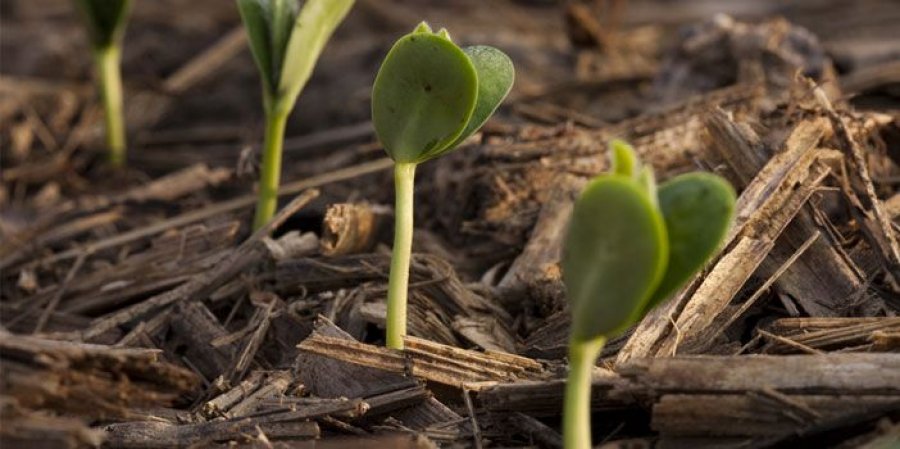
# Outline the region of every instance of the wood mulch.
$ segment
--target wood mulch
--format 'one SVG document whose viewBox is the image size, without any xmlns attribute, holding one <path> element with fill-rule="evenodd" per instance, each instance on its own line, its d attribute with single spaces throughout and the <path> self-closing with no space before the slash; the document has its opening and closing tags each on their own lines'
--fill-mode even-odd
<svg viewBox="0 0 900 449">
<path fill-rule="evenodd" d="M 218 0 L 137 2 L 125 45 L 124 73 L 131 144 L 128 170 L 113 173 L 102 164 L 100 116 L 80 27 L 68 0 L 11 0 L 0 4 L 0 158 L 0 446 L 13 448 L 298 447 L 561 447 L 560 420 L 569 318 L 559 270 L 560 245 L 574 200 L 586 181 L 606 168 L 606 142 L 613 137 L 628 139 L 661 180 L 688 170 L 710 170 L 727 177 L 739 191 L 737 219 L 720 254 L 687 287 L 606 348 L 596 366 L 592 396 L 594 443 L 605 448 L 894 447 L 900 440 L 900 193 L 900 35 L 900 4 L 889 0 L 776 2 L 670 2 L 361 0 L 328 48 L 287 129 L 281 210 L 269 227 L 250 233 L 261 121 L 258 83 L 235 9 Z M 517 66 L 517 86 L 497 117 L 459 151 L 422 167 L 417 182 L 417 222 L 411 276 L 409 332 L 404 352 L 382 347 L 392 224 L 390 161 L 384 157 L 368 121 L 368 93 L 377 65 L 392 41 L 423 18 L 448 28 L 461 43 L 489 43 L 510 52 Z"/>
</svg>

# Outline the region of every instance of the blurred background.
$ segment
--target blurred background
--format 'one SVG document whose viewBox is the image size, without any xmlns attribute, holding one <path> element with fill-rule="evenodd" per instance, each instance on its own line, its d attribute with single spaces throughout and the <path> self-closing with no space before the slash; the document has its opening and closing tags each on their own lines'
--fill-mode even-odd
<svg viewBox="0 0 900 449">
<path fill-rule="evenodd" d="M 327 48 L 293 114 L 287 136 L 303 135 L 328 128 L 358 124 L 368 120 L 368 95 L 378 64 L 395 38 L 423 20 L 448 28 L 459 43 L 484 43 L 502 48 L 514 58 L 518 77 L 512 99 L 542 96 L 541 101 L 578 110 L 588 120 L 617 120 L 642 110 L 645 99 L 630 98 L 627 93 L 599 95 L 596 90 L 614 90 L 622 83 L 650 83 L 656 76 L 661 56 L 678 43 L 678 35 L 723 13 L 743 21 L 757 21 L 779 16 L 810 31 L 837 68 L 837 76 L 865 75 L 865 69 L 900 58 L 900 3 L 892 0 L 721 1 L 626 0 L 567 2 L 547 0 L 360 0 Z M 243 39 L 238 13 L 232 1 L 216 0 L 155 0 L 136 2 L 124 42 L 123 77 L 131 96 L 128 102 L 129 127 L 136 135 L 133 164 L 151 172 L 170 170 L 195 160 L 227 165 L 236 165 L 243 143 L 255 142 L 261 131 L 260 83 Z M 49 132 L 57 138 L 77 118 L 82 94 L 90 98 L 91 63 L 83 30 L 70 0 L 1 0 L 0 5 L 0 124 L 3 128 L 4 160 L 7 167 L 30 156 L 22 152 L 37 151 L 27 144 L 11 145 L 11 130 L 27 119 L 15 105 L 23 95 L 30 99 L 36 112 L 47 106 L 56 113 L 47 119 Z M 43 95 L 61 87 L 74 88 L 64 99 Z M 712 58 L 703 70 L 714 72 L 728 69 Z M 580 82 L 577 95 L 564 87 Z M 179 150 L 190 144 L 190 155 Z"/>
</svg>

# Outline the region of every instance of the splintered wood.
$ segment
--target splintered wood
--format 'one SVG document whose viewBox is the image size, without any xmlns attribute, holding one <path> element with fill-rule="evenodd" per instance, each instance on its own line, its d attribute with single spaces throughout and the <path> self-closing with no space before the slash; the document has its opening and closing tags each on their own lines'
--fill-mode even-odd
<svg viewBox="0 0 900 449">
<path fill-rule="evenodd" d="M 618 365 L 615 374 L 607 371 L 595 373 L 592 392 L 592 406 L 595 411 L 632 408 L 637 409 L 652 405 L 651 425 L 659 434 L 666 447 L 744 447 L 762 447 L 789 441 L 796 434 L 838 422 L 852 425 L 900 408 L 900 354 L 832 354 L 811 356 L 743 356 L 727 357 L 693 356 L 634 360 Z M 520 411 L 539 416 L 553 416 L 561 403 L 564 385 L 558 381 L 522 382 L 492 386 L 478 392 L 478 401 L 490 411 Z"/>
<path fill-rule="evenodd" d="M 104 433 L 88 428 L 83 419 L 126 419 L 136 416 L 139 408 L 172 406 L 181 395 L 191 393 L 199 382 L 198 377 L 184 368 L 158 360 L 161 351 L 149 349 L 114 348 L 107 346 L 64 342 L 1 332 L 0 337 L 0 413 L 4 423 L 0 428 L 0 442 L 23 442 L 46 436 L 47 441 L 57 441 L 79 447 L 83 444 L 95 445 L 104 440 Z M 79 420 L 50 416 L 29 412 L 34 409 L 52 409 L 61 414 L 78 416 Z"/>
<path fill-rule="evenodd" d="M 796 353 L 808 348 L 814 350 L 836 350 L 860 352 L 877 351 L 877 352 L 900 351 L 900 341 L 896 337 L 900 332 L 900 317 L 885 317 L 883 318 L 782 318 L 771 323 L 761 335 L 767 341 L 761 352 L 770 353 Z"/>
<path fill-rule="evenodd" d="M 709 117 L 711 139 L 726 161 L 742 160 L 729 166 L 735 173 L 735 182 L 758 170 L 743 190 L 737 204 L 736 222 L 726 241 L 725 248 L 704 274 L 678 295 L 676 299 L 659 308 L 640 324 L 616 360 L 621 363 L 631 358 L 658 355 L 674 355 L 678 350 L 699 351 L 714 344 L 717 337 L 738 318 L 729 306 L 753 274 L 761 268 L 776 278 L 775 282 L 810 314 L 822 316 L 840 313 L 854 294 L 858 294 L 864 283 L 855 267 L 829 239 L 818 239 L 795 258 L 790 251 L 816 232 L 816 225 L 811 212 L 802 211 L 813 193 L 821 189 L 823 181 L 843 162 L 842 152 L 820 148 L 822 138 L 831 131 L 824 119 L 806 120 L 796 125 L 779 151 L 763 167 L 757 168 L 748 164 L 744 154 L 753 154 L 759 147 L 758 139 L 747 135 L 752 132 L 735 124 L 721 111 Z M 784 241 L 779 253 L 772 254 L 777 241 Z M 777 268 L 787 260 L 793 262 L 782 269 Z M 744 311 L 752 304 L 745 303 L 739 310 Z"/>
<path fill-rule="evenodd" d="M 79 51 L 82 33 L 68 0 L 8 0 L 0 17 L 10 62 L 0 85 L 0 157 L 0 445 L 5 448 L 340 447 L 563 447 L 560 426 L 571 318 L 560 266 L 566 227 L 577 197 L 592 177 L 609 169 L 608 141 L 626 139 L 661 182 L 687 171 L 706 170 L 726 177 L 739 193 L 736 219 L 722 247 L 700 274 L 634 327 L 608 342 L 594 368 L 591 398 L 594 442 L 610 448 L 888 447 L 900 438 L 900 181 L 900 131 L 896 26 L 900 3 L 888 0 L 798 2 L 790 8 L 771 0 L 754 2 L 566 1 L 362 1 L 322 57 L 284 141 L 283 207 L 272 223 L 257 231 L 250 229 L 260 137 L 257 84 L 244 82 L 253 70 L 236 14 L 215 0 L 177 0 L 180 20 L 151 1 L 135 9 L 123 69 L 147 79 L 125 82 L 131 147 L 127 170 L 110 171 L 98 157 L 101 114 Z M 401 35 L 424 10 L 457 36 L 502 47 L 516 61 L 516 85 L 496 115 L 456 151 L 421 167 L 416 186 L 416 226 L 409 285 L 408 335 L 402 352 L 383 347 L 392 226 L 390 160 L 381 153 L 365 99 L 386 41 L 371 32 Z M 742 21 L 719 13 L 739 11 Z"/>
<path fill-rule="evenodd" d="M 3 395 L 25 406 L 54 404 L 61 409 L 94 417 L 120 417 L 129 415 L 128 406 L 171 405 L 173 401 L 196 386 L 198 378 L 188 370 L 168 363 L 159 363 L 160 350 L 146 349 L 112 348 L 108 346 L 72 343 L 4 333 L 0 339 L 0 355 L 2 359 Z"/>
<path fill-rule="evenodd" d="M 304 352 L 390 372 L 407 374 L 411 376 L 460 388 L 472 389 L 479 382 L 505 382 L 517 380 L 544 378 L 548 375 L 540 363 L 531 359 L 506 353 L 469 351 L 412 337 L 405 338 L 406 350 L 400 351 L 361 343 L 344 338 L 326 336 L 316 331 L 298 346 Z"/>
<path fill-rule="evenodd" d="M 428 436 L 456 439 L 468 430 L 461 416 L 430 395 L 417 395 L 410 397 L 403 392 L 414 391 L 419 385 L 419 381 L 412 377 L 406 376 L 402 367 L 400 373 L 390 370 L 394 367 L 389 356 L 379 361 L 386 369 L 364 365 L 301 349 L 296 362 L 298 377 L 313 395 L 324 398 L 358 397 L 362 398 L 393 397 L 396 402 L 379 405 L 378 409 L 384 412 L 392 412 L 391 416 L 401 424 L 401 428 L 409 428 L 425 432 Z M 319 317 L 314 333 L 333 342 L 341 339 L 345 345 L 359 344 L 348 334 L 323 317 Z M 368 347 L 368 354 L 376 354 L 379 348 Z M 371 357 L 364 354 L 363 359 L 367 360 Z M 309 339 L 300 344 L 305 345 Z M 436 429 L 442 429 L 435 434 Z"/>
</svg>

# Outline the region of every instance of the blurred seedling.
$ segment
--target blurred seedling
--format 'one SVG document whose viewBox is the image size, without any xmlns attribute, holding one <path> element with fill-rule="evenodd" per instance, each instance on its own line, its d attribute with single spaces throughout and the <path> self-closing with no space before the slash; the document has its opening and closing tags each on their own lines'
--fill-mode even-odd
<svg viewBox="0 0 900 449">
<path fill-rule="evenodd" d="M 96 75 L 105 116 L 105 137 L 110 164 L 117 167 L 124 165 L 126 158 L 126 132 L 123 108 L 123 93 L 120 69 L 121 61 L 121 44 L 132 0 L 77 0 L 76 4 L 83 17 L 90 41 Z"/>
<path fill-rule="evenodd" d="M 734 189 L 724 180 L 713 174 L 698 172 L 677 176 L 657 187 L 651 167 L 642 166 L 629 144 L 614 140 L 611 144 L 612 164 L 610 172 L 600 175 L 590 182 L 575 204 L 565 243 L 562 267 L 572 318 L 569 346 L 569 372 L 565 396 L 563 419 L 564 444 L 567 449 L 586 449 L 591 447 L 590 415 L 591 372 L 606 341 L 621 334 L 656 306 L 680 288 L 704 266 L 721 245 L 732 220 L 735 201 Z"/>
<path fill-rule="evenodd" d="M 301 91 L 308 81 L 319 57 L 330 37 L 352 7 L 354 0 L 306 0 L 301 8 L 299 0 L 237 0 L 241 17 L 247 31 L 250 47 L 261 77 L 266 124 L 257 205 L 253 228 L 258 229 L 271 219 L 277 206 L 277 192 L 280 181 L 283 139 L 287 120 Z"/>
</svg>

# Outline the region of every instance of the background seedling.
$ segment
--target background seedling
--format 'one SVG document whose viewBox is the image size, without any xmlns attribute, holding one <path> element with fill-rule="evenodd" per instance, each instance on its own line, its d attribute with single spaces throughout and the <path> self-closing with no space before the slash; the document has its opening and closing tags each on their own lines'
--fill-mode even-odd
<svg viewBox="0 0 900 449">
<path fill-rule="evenodd" d="M 590 397 L 591 373 L 596 359 L 608 339 L 617 336 L 644 316 L 649 310 L 674 292 L 703 267 L 721 243 L 732 219 L 735 197 L 732 187 L 720 177 L 706 173 L 691 173 L 679 176 L 657 187 L 651 169 L 642 166 L 630 146 L 618 140 L 611 143 L 612 171 L 593 179 L 576 202 L 566 240 L 562 267 L 573 319 L 569 347 L 570 371 L 566 389 L 563 427 L 565 447 L 571 449 L 591 448 L 590 421 Z"/>
<path fill-rule="evenodd" d="M 514 70 L 511 60 L 500 50 L 486 46 L 475 46 L 462 49 L 452 42 L 448 32 L 442 29 L 435 34 L 424 21 L 411 33 L 399 39 L 385 58 L 374 83 L 372 97 L 372 116 L 376 132 L 386 152 L 395 162 L 394 178 L 396 187 L 395 232 L 388 292 L 386 342 L 388 347 L 401 349 L 406 331 L 406 305 L 413 230 L 413 194 L 416 165 L 451 151 L 480 128 L 493 113 L 511 89 L 514 79 Z"/>
<path fill-rule="evenodd" d="M 354 0 L 306 0 L 301 10 L 299 0 L 237 0 L 242 20 L 247 30 L 250 47 L 262 80 L 264 109 L 266 116 L 266 127 L 259 187 L 259 196 L 253 228 L 258 229 L 270 220 L 277 206 L 277 191 L 280 180 L 282 147 L 286 123 L 300 93 L 310 77 L 316 62 L 329 38 L 352 7 Z"/>
<path fill-rule="evenodd" d="M 126 141 L 120 68 L 121 58 L 121 42 L 131 4 L 131 0 L 78 0 L 76 3 L 84 19 L 90 40 L 96 74 L 105 115 L 105 131 L 110 163 L 116 167 L 125 164 L 126 150 Z"/>
</svg>

